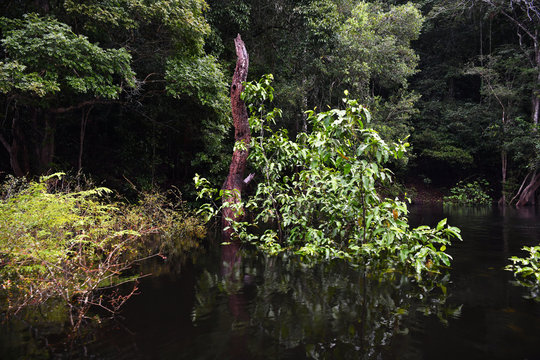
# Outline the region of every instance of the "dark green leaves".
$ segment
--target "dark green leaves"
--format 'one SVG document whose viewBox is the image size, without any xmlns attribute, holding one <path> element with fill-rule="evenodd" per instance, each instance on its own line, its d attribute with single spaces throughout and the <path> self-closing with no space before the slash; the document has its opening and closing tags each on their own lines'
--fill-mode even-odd
<svg viewBox="0 0 540 360">
<path fill-rule="evenodd" d="M 228 98 L 225 96 L 227 87 L 222 69 L 215 58 L 212 55 L 198 58 L 174 58 L 168 61 L 165 78 L 167 82 L 167 93 L 172 96 L 179 98 L 183 95 L 191 96 L 203 105 L 208 106 L 219 112 L 225 112 L 228 107 Z"/>
<path fill-rule="evenodd" d="M 118 97 L 124 86 L 134 86 L 134 74 L 130 67 L 131 57 L 125 49 L 104 49 L 88 41 L 86 37 L 74 33 L 69 26 L 49 17 L 41 17 L 35 14 L 27 14 L 20 20 L 15 21 L 4 19 L 2 23 L 4 37 L 1 42 L 7 56 L 0 69 L 0 90 L 5 93 L 15 90 L 26 92 L 42 97 L 60 90 L 65 90 L 113 99 Z"/>
</svg>

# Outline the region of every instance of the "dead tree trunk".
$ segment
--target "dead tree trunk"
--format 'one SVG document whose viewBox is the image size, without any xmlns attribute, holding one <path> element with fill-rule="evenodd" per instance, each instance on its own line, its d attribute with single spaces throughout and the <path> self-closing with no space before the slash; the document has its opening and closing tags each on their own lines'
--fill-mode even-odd
<svg viewBox="0 0 540 360">
<path fill-rule="evenodd" d="M 243 90 L 242 82 L 246 82 L 249 64 L 249 57 L 244 43 L 239 34 L 235 40 L 235 45 L 237 57 L 237 61 L 235 71 L 233 77 L 230 96 L 233 120 L 235 131 L 235 145 L 228 175 L 223 185 L 222 190 L 231 192 L 231 196 L 224 196 L 223 201 L 230 205 L 224 207 L 222 211 L 223 221 L 223 228 L 229 227 L 223 234 L 229 237 L 232 233 L 232 229 L 230 228 L 231 221 L 240 219 L 243 213 L 242 209 L 237 207 L 241 202 L 241 196 L 243 184 L 243 177 L 249 152 L 249 146 L 251 138 L 248 115 L 246 107 L 240 96 Z"/>
</svg>

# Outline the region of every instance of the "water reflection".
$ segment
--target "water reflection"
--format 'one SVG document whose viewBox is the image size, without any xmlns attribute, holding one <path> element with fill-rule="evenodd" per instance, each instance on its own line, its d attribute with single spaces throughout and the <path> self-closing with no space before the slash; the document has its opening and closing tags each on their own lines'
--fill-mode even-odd
<svg viewBox="0 0 540 360">
<path fill-rule="evenodd" d="M 86 330 L 86 337 L 70 349 L 66 346 L 65 317 L 54 305 L 15 321 L 0 324 L 0 359 L 54 359 L 71 358 L 116 359 L 347 359 L 540 359 L 538 340 L 540 333 L 540 303 L 524 298 L 529 290 L 513 285 L 513 275 L 504 269 L 511 255 L 521 255 L 521 247 L 537 244 L 540 237 L 540 218 L 532 211 L 493 208 L 481 209 L 430 207 L 411 207 L 410 219 L 412 226 L 436 224 L 441 218 L 448 217 L 448 223 L 461 227 L 464 240 L 448 249 L 454 259 L 450 275 L 441 279 L 443 287 L 427 281 L 420 284 L 398 273 L 375 270 L 376 266 L 354 268 L 342 262 L 307 265 L 291 257 L 274 258 L 255 253 L 234 244 L 226 247 L 209 247 L 206 254 L 173 269 L 160 266 L 148 270 L 156 276 L 140 280 L 140 294 L 129 301 L 117 319 Z"/>
<path fill-rule="evenodd" d="M 237 245 L 232 244 L 223 248 L 222 254 L 221 277 L 212 276 L 207 272 L 202 274 L 196 287 L 197 303 L 194 310 L 194 323 L 203 326 L 205 322 L 211 321 L 211 315 L 219 304 L 218 298 L 225 295 L 228 299 L 228 308 L 233 317 L 229 330 L 221 330 L 231 332 L 231 348 L 250 358 L 275 358 L 279 357 L 365 359 L 377 358 L 394 350 L 391 346 L 394 337 L 409 331 L 402 321 L 404 317 L 435 314 L 443 321 L 459 314 L 459 307 L 452 308 L 446 305 L 448 276 L 429 280 L 421 284 L 412 281 L 406 276 L 391 271 L 375 270 L 375 266 L 355 268 L 339 260 L 329 263 L 306 264 L 295 257 L 271 257 L 239 249 Z M 434 285 L 436 279 L 440 286 Z"/>
</svg>

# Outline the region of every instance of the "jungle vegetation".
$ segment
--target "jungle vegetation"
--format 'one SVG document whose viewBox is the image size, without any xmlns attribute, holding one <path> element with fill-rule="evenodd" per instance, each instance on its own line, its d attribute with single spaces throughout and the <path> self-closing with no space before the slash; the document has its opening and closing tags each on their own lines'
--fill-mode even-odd
<svg viewBox="0 0 540 360">
<path fill-rule="evenodd" d="M 522 205 L 534 202 L 538 183 L 539 142 L 538 138 L 540 50 L 538 37 L 539 11 L 535 2 L 486 0 L 418 1 L 287 0 L 195 1 L 92 0 L 85 2 L 41 0 L 5 1 L 0 5 L 1 22 L 0 89 L 2 105 L 0 170 L 5 174 L 37 176 L 56 171 L 77 170 L 103 180 L 109 187 L 129 192 L 125 177 L 142 188 L 175 184 L 187 195 L 194 195 L 191 179 L 196 172 L 219 184 L 225 176 L 232 146 L 228 89 L 236 58 L 232 39 L 240 32 L 250 53 L 250 80 L 273 73 L 277 107 L 284 112 L 277 125 L 296 133 L 308 130 L 306 110 L 344 107 L 341 101 L 344 89 L 372 112 L 371 125 L 386 141 L 408 138 L 413 146 L 407 159 L 392 165 L 401 183 L 423 182 L 449 189 L 459 181 L 471 182 L 484 179 L 490 183 L 489 193 L 497 201 Z"/>
<path fill-rule="evenodd" d="M 4 291 L 11 291 L 6 279 L 19 279 L 22 303 L 48 297 L 64 286 L 52 279 L 84 277 L 83 270 L 99 276 L 91 281 L 75 281 L 56 294 L 79 299 L 114 278 L 107 273 L 93 272 L 91 265 L 114 258 L 120 270 L 151 254 L 133 252 L 154 225 L 131 217 L 142 209 L 96 198 L 107 187 L 133 200 L 139 195 L 134 189 L 150 191 L 178 187 L 186 200 L 196 202 L 194 174 L 208 195 L 225 180 L 233 147 L 251 147 L 250 169 L 256 176 L 244 211 L 254 217 L 254 223 L 235 222 L 237 234 L 269 251 L 292 250 L 303 256 L 341 257 L 386 256 L 410 267 L 417 276 L 449 264 L 446 235 L 460 235 L 443 221 L 435 228 L 408 228 L 406 205 L 398 190 L 416 184 L 455 191 L 455 200 L 468 185 L 490 184 L 481 190 L 480 202 L 496 201 L 502 206 L 534 205 L 540 185 L 540 142 L 538 124 L 540 113 L 540 9 L 534 1 L 470 0 L 297 0 L 85 0 L 4 0 L 0 5 L 0 168 L 6 186 L 26 176 L 25 185 L 3 194 L 0 228 L 0 257 Z M 249 81 L 262 78 L 263 82 L 252 82 L 243 100 L 249 105 L 253 138 L 249 144 L 234 142 L 228 91 L 236 60 L 233 38 L 240 32 L 250 55 Z M 97 188 L 56 191 L 46 184 L 59 170 L 91 175 L 101 185 Z M 191 218 L 191 212 L 170 212 L 157 227 L 168 229 L 170 217 Z M 259 234 L 246 227 L 273 223 L 276 228 Z M 272 90 L 264 79 L 263 74 L 273 74 Z M 34 217 L 36 211 L 51 217 Z M 83 267 L 69 267 L 74 260 Z M 33 253 L 25 251 L 33 243 Z"/>
</svg>

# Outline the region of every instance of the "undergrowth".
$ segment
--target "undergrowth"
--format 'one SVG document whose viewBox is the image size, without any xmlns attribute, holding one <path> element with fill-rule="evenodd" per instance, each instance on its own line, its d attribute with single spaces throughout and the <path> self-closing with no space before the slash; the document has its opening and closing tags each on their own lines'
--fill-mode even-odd
<svg viewBox="0 0 540 360">
<path fill-rule="evenodd" d="M 198 247 L 200 239 L 205 236 L 205 230 L 200 221 L 183 208 L 179 195 L 172 201 L 163 193 L 142 193 L 138 202 L 133 204 L 113 200 L 112 191 L 104 187 L 86 186 L 67 186 L 60 173 L 32 181 L 10 177 L 0 186 L 0 308 L 8 314 L 15 314 L 24 308 L 45 303 L 48 299 L 61 299 L 68 309 L 71 325 L 77 328 L 85 318 L 89 309 L 94 305 L 113 315 L 136 292 L 137 286 L 136 278 L 142 276 L 137 267 L 145 258 L 175 256 Z M 127 282 L 134 284 L 127 292 L 111 291 L 110 289 Z"/>
<path fill-rule="evenodd" d="M 486 190 L 489 186 L 488 182 L 482 179 L 467 183 L 460 180 L 450 191 L 451 195 L 444 197 L 443 202 L 461 205 L 480 206 L 492 204 L 492 198 L 487 194 Z"/>
</svg>

